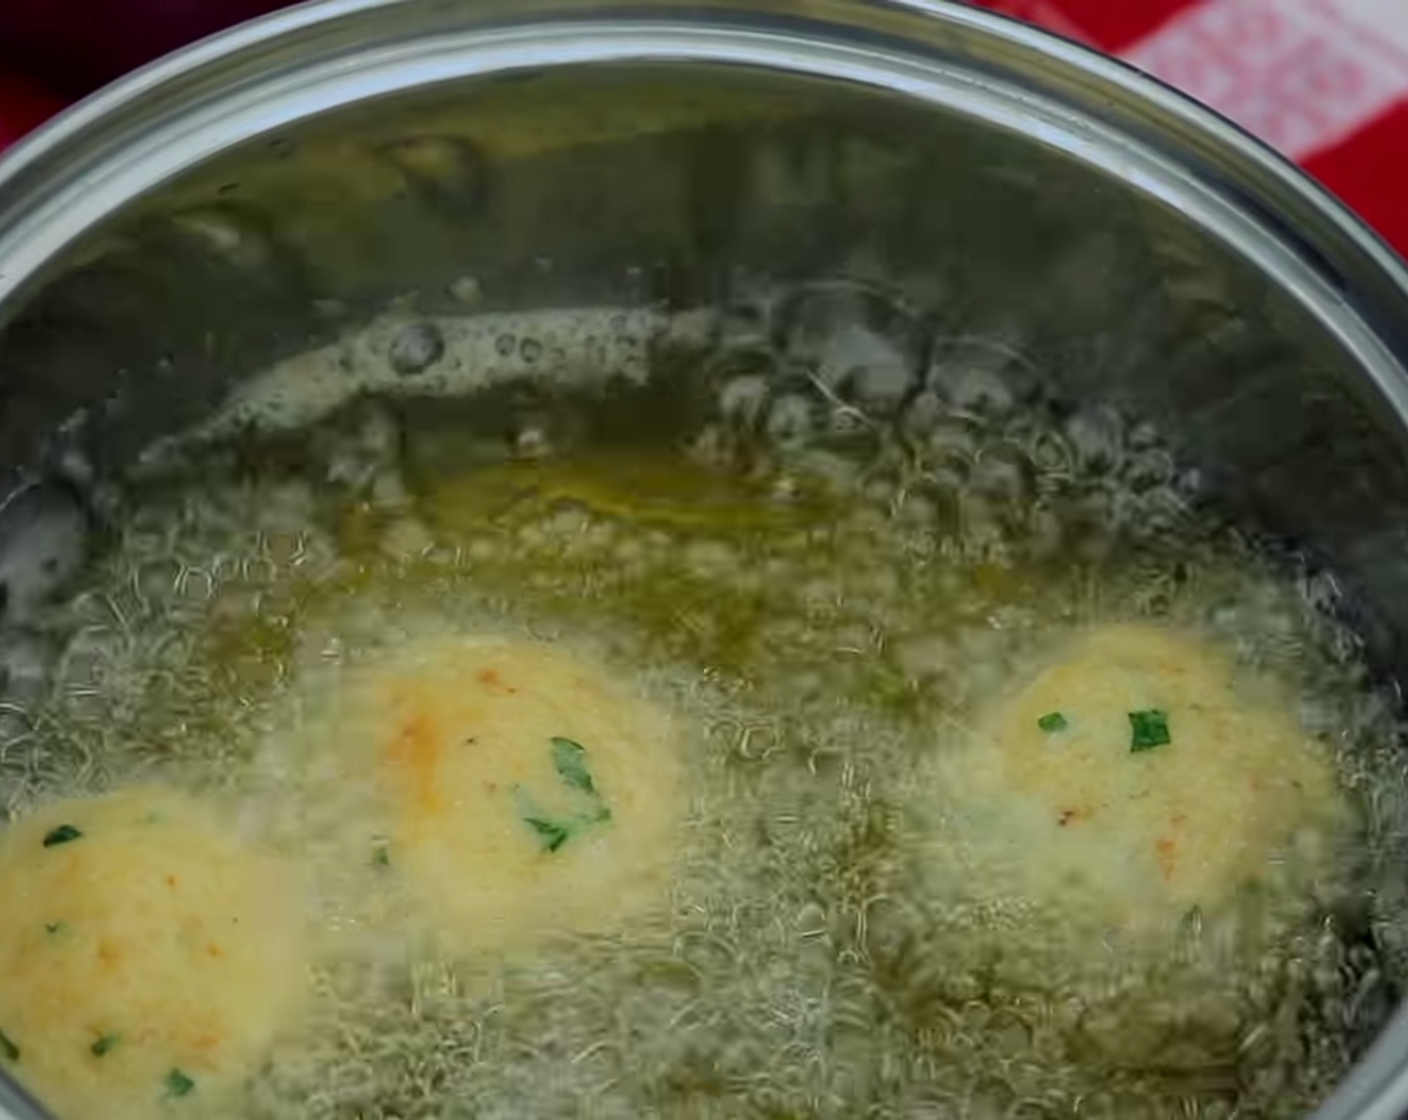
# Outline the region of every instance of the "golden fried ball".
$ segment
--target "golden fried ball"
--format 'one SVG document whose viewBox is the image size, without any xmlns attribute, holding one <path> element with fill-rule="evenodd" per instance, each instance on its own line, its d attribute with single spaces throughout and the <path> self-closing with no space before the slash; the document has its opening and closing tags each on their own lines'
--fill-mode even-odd
<svg viewBox="0 0 1408 1120">
<path fill-rule="evenodd" d="M 47 805 L 0 834 L 0 1064 L 64 1118 L 119 1120 L 159 1115 L 170 1105 L 194 1097 L 202 1112 L 250 1071 L 299 1012 L 304 988 L 301 916 L 285 869 L 223 831 L 203 808 L 177 793 L 149 788 Z"/>
<path fill-rule="evenodd" d="M 985 775 L 999 827 L 1009 829 L 1012 862 L 1021 861 L 1050 887 L 1081 886 L 1103 896 L 1123 918 L 1219 903 L 1240 887 L 1264 879 L 1301 859 L 1344 811 L 1327 754 L 1301 731 L 1295 699 L 1276 683 L 1240 672 L 1227 654 L 1190 633 L 1144 625 L 1124 625 L 1087 633 L 976 725 L 972 759 Z"/>
<path fill-rule="evenodd" d="M 362 837 L 383 879 L 404 894 L 412 913 L 445 938 L 450 948 L 468 953 L 523 945 L 554 932 L 598 932 L 617 927 L 665 898 L 677 834 L 688 812 L 671 722 L 603 668 L 547 644 L 518 640 L 437 638 L 400 648 L 395 656 L 354 674 L 345 693 L 337 745 L 355 781 L 371 777 L 378 795 L 377 834 Z"/>
</svg>

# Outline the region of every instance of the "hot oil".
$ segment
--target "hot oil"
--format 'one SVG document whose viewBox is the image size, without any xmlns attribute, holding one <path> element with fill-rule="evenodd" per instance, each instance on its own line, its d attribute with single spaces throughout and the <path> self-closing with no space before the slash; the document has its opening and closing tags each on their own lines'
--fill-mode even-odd
<svg viewBox="0 0 1408 1120">
<path fill-rule="evenodd" d="M 1405 843 L 1392 711 L 1370 687 L 1352 641 L 1325 613 L 1329 582 L 1284 570 L 1197 509 L 1196 493 L 1151 428 L 1104 410 L 1075 413 L 1041 397 L 1005 350 L 954 340 L 918 383 L 898 377 L 883 338 L 861 347 L 869 367 L 844 366 L 846 343 L 817 339 L 809 316 L 789 313 L 771 333 L 721 317 L 713 349 L 656 355 L 656 385 L 587 396 L 567 409 L 509 396 L 499 419 L 468 432 L 462 415 L 391 396 L 348 404 L 309 431 L 181 452 L 179 470 L 133 486 L 130 517 L 87 588 L 41 621 L 58 654 L 50 697 L 2 757 L 11 806 L 158 776 L 230 806 L 243 826 L 305 863 L 319 954 L 312 971 L 314 1020 L 252 1076 L 245 1111 L 253 1117 L 645 1116 L 1104 1117 L 1299 1116 L 1322 1099 L 1384 1022 L 1404 976 L 1405 904 L 1392 872 Z M 1363 822 L 1333 855 L 1334 874 L 1223 908 L 1182 912 L 1136 938 L 1101 928 L 1080 897 L 1006 895 L 971 881 L 972 865 L 927 856 L 958 808 L 932 764 L 967 749 L 979 712 L 1018 684 L 1069 629 L 1130 619 L 1194 628 L 1292 687 Z M 521 953 L 448 951 L 404 915 L 393 871 L 348 856 L 339 828 L 368 814 L 365 788 L 328 779 L 322 719 L 349 674 L 408 640 L 491 633 L 555 641 L 625 679 L 677 721 L 688 795 L 672 882 L 658 908 L 588 936 L 562 929 Z M 703 401 L 699 414 L 660 433 L 616 439 L 599 416 L 652 391 Z"/>
</svg>

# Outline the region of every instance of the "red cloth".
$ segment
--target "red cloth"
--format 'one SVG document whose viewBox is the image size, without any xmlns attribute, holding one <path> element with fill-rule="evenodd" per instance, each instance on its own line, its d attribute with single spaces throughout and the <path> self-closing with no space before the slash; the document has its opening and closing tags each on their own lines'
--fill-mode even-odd
<svg viewBox="0 0 1408 1120">
<path fill-rule="evenodd" d="M 288 6 L 291 0 L 0 0 L 0 46 L 13 61 L 58 87 L 82 94 L 166 53 L 239 22 Z"/>
<path fill-rule="evenodd" d="M 0 69 L 0 150 L 4 149 L 55 113 L 63 106 L 58 97 L 18 74 Z"/>
<path fill-rule="evenodd" d="M 1303 165 L 1401 250 L 1408 250 L 1408 116 L 1408 4 L 1400 0 L 976 0 L 980 4 L 1116 54 L 1210 104 Z M 278 7 L 282 0 L 89 0 L 108 15 L 65 34 L 61 0 L 0 0 L 0 41 L 24 50 L 61 80 L 86 73 L 90 82 L 192 35 L 214 29 L 219 21 Z M 0 70 L 0 149 L 52 110 L 55 101 Z M 133 3 L 150 7 L 146 19 L 130 19 Z"/>
<path fill-rule="evenodd" d="M 1408 89 L 1408 5 L 1399 0 L 984 0 L 982 4 L 1118 55 L 1211 105 L 1302 165 L 1408 256 Z"/>
</svg>

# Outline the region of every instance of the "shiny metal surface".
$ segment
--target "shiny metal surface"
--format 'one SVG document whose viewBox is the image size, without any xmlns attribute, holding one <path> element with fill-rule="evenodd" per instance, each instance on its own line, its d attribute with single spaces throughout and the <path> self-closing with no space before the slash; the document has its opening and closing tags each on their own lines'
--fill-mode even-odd
<svg viewBox="0 0 1408 1120">
<path fill-rule="evenodd" d="M 151 436 L 202 416 L 232 381 L 413 291 L 428 310 L 470 276 L 489 308 L 595 303 L 690 305 L 723 301 L 748 283 L 842 276 L 886 284 L 925 308 L 937 329 L 994 337 L 1023 351 L 1070 398 L 1110 400 L 1165 419 L 1219 501 L 1247 525 L 1331 564 L 1351 594 L 1359 624 L 1385 671 L 1402 674 L 1408 654 L 1408 273 L 1383 245 L 1293 169 L 1232 127 L 1125 67 L 1011 22 L 934 0 L 762 0 L 684 4 L 663 0 L 325 0 L 234 30 L 136 74 L 67 114 L 0 161 L 0 460 L 17 478 L 79 445 L 101 472 L 117 472 Z M 1408 1113 L 1408 1019 L 1400 1018 L 1320 1115 L 1323 1120 L 1385 1120 Z M 38 1115 L 0 1083 L 0 1116 Z"/>
</svg>

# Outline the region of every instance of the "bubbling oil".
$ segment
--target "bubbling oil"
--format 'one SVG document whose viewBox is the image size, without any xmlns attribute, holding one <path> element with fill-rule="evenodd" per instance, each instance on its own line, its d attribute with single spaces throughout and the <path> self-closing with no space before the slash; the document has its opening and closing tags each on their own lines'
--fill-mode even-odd
<svg viewBox="0 0 1408 1120">
<path fill-rule="evenodd" d="M 1201 509 L 1194 475 L 1179 469 L 1153 425 L 1047 398 L 1030 359 L 988 340 L 917 340 L 918 321 L 870 290 L 828 285 L 706 315 L 555 314 L 529 370 L 493 366 L 525 362 L 534 322 L 440 321 L 445 363 L 430 388 L 388 366 L 383 343 L 405 330 L 392 320 L 264 374 L 204 430 L 165 442 L 129 481 L 113 540 L 79 589 L 32 622 L 50 684 L 8 729 L 0 775 L 12 814 L 62 796 L 160 780 L 236 810 L 241 824 L 305 868 L 314 953 L 308 1025 L 250 1075 L 242 1113 L 252 1118 L 609 1117 L 1295 1117 L 1322 1100 L 1388 1018 L 1408 966 L 1408 902 L 1397 874 L 1408 837 L 1393 707 L 1372 686 L 1352 635 L 1332 618 L 1334 581 L 1268 557 Z M 1192 908 L 1138 938 L 1107 929 L 1081 897 L 996 890 L 968 864 L 925 857 L 956 808 L 933 763 L 960 755 L 983 708 L 1016 689 L 1058 636 L 1115 621 L 1193 630 L 1296 695 L 1301 725 L 1332 761 L 1356 825 L 1335 838 L 1328 870 L 1281 892 L 1268 886 L 1227 907 Z M 405 901 L 378 868 L 349 857 L 340 826 L 368 816 L 366 788 L 328 775 L 323 718 L 347 681 L 410 641 L 466 641 L 489 635 L 554 643 L 622 681 L 674 721 L 683 789 L 673 867 L 658 906 L 588 930 L 557 929 L 523 953 L 455 949 L 401 918 Z"/>
</svg>

